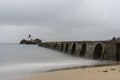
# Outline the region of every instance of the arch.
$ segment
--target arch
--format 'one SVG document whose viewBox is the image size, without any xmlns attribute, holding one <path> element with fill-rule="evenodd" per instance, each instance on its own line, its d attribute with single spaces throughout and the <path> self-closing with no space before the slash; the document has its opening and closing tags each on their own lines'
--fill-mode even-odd
<svg viewBox="0 0 120 80">
<path fill-rule="evenodd" d="M 101 58 L 103 49 L 101 44 L 97 44 L 95 47 L 93 57 L 93 59 L 100 59 Z"/>
<path fill-rule="evenodd" d="M 68 51 L 69 44 L 67 43 L 66 43 L 65 52 L 69 52 Z"/>
<path fill-rule="evenodd" d="M 116 60 L 119 61 L 120 61 L 120 43 L 117 43 L 116 46 Z"/>
<path fill-rule="evenodd" d="M 57 48 L 57 43 L 55 43 L 54 48 Z"/>
<path fill-rule="evenodd" d="M 84 43 L 83 42 L 82 47 L 80 52 L 80 56 L 84 57 L 83 56 L 85 55 L 86 49 L 86 44 Z"/>
<path fill-rule="evenodd" d="M 63 51 L 64 45 L 62 42 L 61 47 L 61 51 Z"/>
<path fill-rule="evenodd" d="M 72 55 L 74 55 L 76 51 L 76 45 L 75 42 L 72 46 L 71 56 Z"/>
</svg>

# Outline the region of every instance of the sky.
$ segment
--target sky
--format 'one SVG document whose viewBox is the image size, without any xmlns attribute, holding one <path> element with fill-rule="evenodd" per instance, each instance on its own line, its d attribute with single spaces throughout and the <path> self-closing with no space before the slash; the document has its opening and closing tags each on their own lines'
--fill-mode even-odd
<svg viewBox="0 0 120 80">
<path fill-rule="evenodd" d="M 27 38 L 29 34 L 31 34 L 33 38 L 39 38 L 45 41 L 73 41 L 92 40 L 108 40 L 113 38 L 111 37 L 120 37 L 120 0 L 0 0 L 0 43 L 19 43 L 21 39 L 26 38 Z"/>
</svg>

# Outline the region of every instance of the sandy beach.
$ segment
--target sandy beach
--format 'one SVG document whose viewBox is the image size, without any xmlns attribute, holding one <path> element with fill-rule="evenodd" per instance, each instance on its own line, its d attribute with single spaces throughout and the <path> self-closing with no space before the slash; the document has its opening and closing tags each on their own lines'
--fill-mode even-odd
<svg viewBox="0 0 120 80">
<path fill-rule="evenodd" d="M 77 69 L 61 70 L 57 71 L 49 72 L 42 74 L 36 74 L 29 77 L 24 78 L 23 80 L 120 80 L 120 65 L 114 65 L 112 66 L 106 66 L 98 67 L 82 68 Z"/>
</svg>

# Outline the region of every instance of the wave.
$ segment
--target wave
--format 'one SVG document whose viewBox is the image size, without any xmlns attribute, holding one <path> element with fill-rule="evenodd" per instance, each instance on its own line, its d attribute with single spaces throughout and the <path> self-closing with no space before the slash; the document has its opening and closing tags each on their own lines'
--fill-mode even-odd
<svg viewBox="0 0 120 80">
<path fill-rule="evenodd" d="M 3 66 L 5 65 L 0 66 L 0 72 L 1 72 L 5 71 L 3 72 L 8 71 L 31 71 L 29 70 L 33 71 L 37 70 L 41 71 L 39 70 L 43 71 L 50 70 L 51 69 L 64 67 L 75 66 L 82 66 L 89 65 L 93 65 L 99 62 L 97 61 L 93 61 L 85 60 L 87 61 L 83 60 L 73 60 L 71 61 L 57 62 L 45 62 L 41 63 L 43 62 L 39 63 L 29 63 L 15 64 L 11 64 L 7 65 Z"/>
<path fill-rule="evenodd" d="M 99 61 L 87 60 L 75 60 L 69 61 L 71 60 L 64 60 L 66 61 L 58 62 L 48 62 L 34 63 L 27 63 L 13 64 L 9 64 L 0 66 L 0 79 L 5 80 L 17 80 L 19 78 L 29 74 L 41 73 L 46 72 L 52 70 L 64 68 L 71 67 L 84 66 L 88 66 L 93 65 L 100 64 L 102 63 Z M 107 63 L 105 62 L 101 62 L 103 63 Z"/>
</svg>

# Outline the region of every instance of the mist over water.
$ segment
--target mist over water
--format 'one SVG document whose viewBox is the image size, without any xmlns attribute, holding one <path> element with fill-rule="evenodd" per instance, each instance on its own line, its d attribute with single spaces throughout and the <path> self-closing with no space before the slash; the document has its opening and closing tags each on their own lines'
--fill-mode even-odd
<svg viewBox="0 0 120 80">
<path fill-rule="evenodd" d="M 77 57 L 73 57 L 69 55 L 67 55 L 61 52 L 59 52 L 52 50 L 40 47 L 39 47 L 36 45 L 26 45 L 10 44 L 0 44 L 0 80 L 18 80 L 18 79 L 23 77 L 27 75 L 27 76 L 32 74 L 35 73 L 39 73 L 37 72 L 41 73 L 52 69 L 56 69 L 60 68 L 76 66 L 91 65 L 97 64 L 100 62 L 98 61 L 84 59 Z"/>
</svg>

